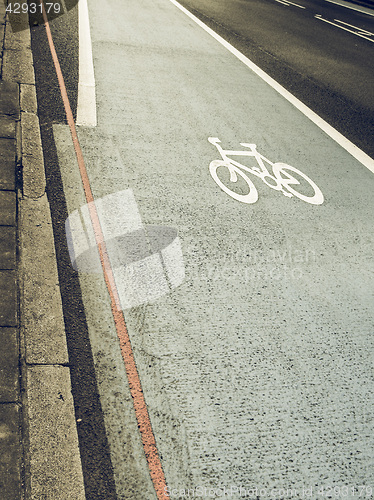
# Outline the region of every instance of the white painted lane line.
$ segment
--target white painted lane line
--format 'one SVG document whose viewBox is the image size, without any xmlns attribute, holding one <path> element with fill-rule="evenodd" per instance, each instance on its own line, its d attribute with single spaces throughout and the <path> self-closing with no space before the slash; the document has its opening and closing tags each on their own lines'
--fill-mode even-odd
<svg viewBox="0 0 374 500">
<path fill-rule="evenodd" d="M 96 106 L 96 99 L 95 82 L 92 52 L 89 18 L 87 0 L 80 0 L 78 4 L 79 6 L 78 14 L 79 18 L 79 73 L 78 94 L 77 113 L 76 124 L 80 125 L 93 127 L 97 125 Z"/>
<path fill-rule="evenodd" d="M 374 43 L 374 40 L 369 38 L 368 37 L 356 32 L 342 26 L 331 21 L 325 19 L 320 16 L 322 15 L 318 15 L 318 14 L 314 16 L 316 19 L 320 20 L 337 27 L 343 30 L 348 32 Z"/>
<path fill-rule="evenodd" d="M 306 7 L 290 1 L 288 0 L 286 0 L 288 4 L 290 4 L 299 8 L 305 9 Z"/>
<path fill-rule="evenodd" d="M 333 0 L 324 0 L 326 1 L 333 4 L 356 11 L 372 16 L 374 16 L 374 12 L 372 10 L 371 12 L 369 8 L 361 8 L 355 7 L 350 4 L 346 3 L 348 2 L 340 1 L 340 2 Z"/>
<path fill-rule="evenodd" d="M 272 87 L 281 95 L 292 104 L 330 137 L 367 168 L 374 173 L 374 160 L 368 155 L 345 137 L 309 108 L 277 82 L 223 38 L 205 24 L 175 0 L 168 0 L 173 4 L 209 34 L 217 41 L 234 55 L 264 81 Z"/>
<path fill-rule="evenodd" d="M 283 1 L 279 0 L 274 0 L 277 2 L 282 4 L 286 6 L 289 6 L 289 4 Z"/>
<path fill-rule="evenodd" d="M 303 9 L 307 8 L 303 6 L 295 3 L 288 0 L 274 0 L 277 2 L 282 4 L 286 6 L 288 6 L 292 5 Z"/>
<path fill-rule="evenodd" d="M 369 36 L 374 36 L 374 33 L 373 33 L 361 28 L 350 24 L 337 19 L 334 19 L 334 21 L 338 22 L 345 25 L 358 30 L 360 34 L 365 34 Z"/>
</svg>

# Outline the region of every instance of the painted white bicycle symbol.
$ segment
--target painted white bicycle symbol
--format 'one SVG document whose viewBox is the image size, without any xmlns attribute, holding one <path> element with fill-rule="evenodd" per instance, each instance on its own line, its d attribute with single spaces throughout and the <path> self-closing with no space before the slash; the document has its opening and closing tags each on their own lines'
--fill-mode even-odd
<svg viewBox="0 0 374 500">
<path fill-rule="evenodd" d="M 213 160 L 210 164 L 210 173 L 215 181 L 221 189 L 233 198 L 239 201 L 250 204 L 255 203 L 258 199 L 258 193 L 256 188 L 252 181 L 243 171 L 248 172 L 258 177 L 271 188 L 281 192 L 287 197 L 295 196 L 304 201 L 311 204 L 318 205 L 322 204 L 324 200 L 323 194 L 317 185 L 303 173 L 294 167 L 284 163 L 279 162 L 273 163 L 256 150 L 256 144 L 240 143 L 240 145 L 250 149 L 245 151 L 225 150 L 219 145 L 221 141 L 217 138 L 210 137 L 208 139 L 210 143 L 216 146 L 223 160 Z M 218 176 L 217 171 L 221 166 L 227 168 L 230 174 L 230 182 L 234 183 L 238 181 L 238 176 L 244 180 L 249 188 L 248 194 L 241 194 L 237 193 L 228 187 Z M 259 166 L 248 167 L 228 157 L 230 156 L 239 156 L 254 157 Z M 291 174 L 295 174 L 310 186 L 307 190 L 307 194 L 303 194 L 292 187 L 301 184 L 299 180 Z M 265 165 L 265 161 L 272 167 L 272 175 Z"/>
</svg>

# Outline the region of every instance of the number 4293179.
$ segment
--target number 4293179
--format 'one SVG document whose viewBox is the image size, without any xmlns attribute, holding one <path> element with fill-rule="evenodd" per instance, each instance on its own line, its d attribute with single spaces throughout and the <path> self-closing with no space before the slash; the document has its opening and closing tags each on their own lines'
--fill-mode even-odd
<svg viewBox="0 0 374 500">
<path fill-rule="evenodd" d="M 28 13 L 30 14 L 43 13 L 43 3 L 17 3 L 19 2 L 12 3 L 10 2 L 6 8 L 6 12 L 10 14 L 19 14 L 23 13 L 24 14 Z M 45 2 L 44 7 L 47 14 L 52 13 L 56 14 L 60 13 L 61 7 L 60 3 L 56 2 L 57 3 L 49 2 Z"/>
</svg>

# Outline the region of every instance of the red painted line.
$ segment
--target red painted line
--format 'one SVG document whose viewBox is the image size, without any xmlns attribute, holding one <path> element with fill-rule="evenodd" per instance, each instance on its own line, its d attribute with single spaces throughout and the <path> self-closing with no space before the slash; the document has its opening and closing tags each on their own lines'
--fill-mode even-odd
<svg viewBox="0 0 374 500">
<path fill-rule="evenodd" d="M 165 498 L 166 482 L 157 447 L 136 364 L 123 312 L 116 307 L 120 302 L 101 227 L 82 152 L 78 138 L 73 116 L 57 54 L 55 48 L 43 0 L 40 0 L 42 7 L 44 21 L 50 49 L 56 72 L 65 109 L 67 121 L 70 129 L 80 173 L 93 227 L 96 241 L 98 247 L 106 285 L 110 296 L 112 312 L 120 345 L 122 357 L 124 362 L 136 416 L 149 469 L 150 474 L 158 499 Z"/>
</svg>

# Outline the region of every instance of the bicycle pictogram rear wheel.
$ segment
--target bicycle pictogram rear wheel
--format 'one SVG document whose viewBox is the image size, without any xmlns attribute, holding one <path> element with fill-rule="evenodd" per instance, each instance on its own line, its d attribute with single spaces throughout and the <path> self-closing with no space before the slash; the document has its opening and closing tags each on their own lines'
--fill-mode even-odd
<svg viewBox="0 0 374 500">
<path fill-rule="evenodd" d="M 273 164 L 272 168 L 275 176 L 288 191 L 295 196 L 304 201 L 311 204 L 319 205 L 324 202 L 324 196 L 320 189 L 308 176 L 297 169 L 287 164 L 278 162 Z M 291 172 L 295 174 L 309 185 L 306 190 L 308 194 L 305 194 L 291 187 L 292 185 L 296 186 L 301 184 L 301 182 L 291 174 Z"/>
<path fill-rule="evenodd" d="M 210 163 L 210 174 L 221 189 L 230 196 L 238 201 L 245 203 L 251 204 L 256 202 L 258 198 L 258 193 L 256 188 L 252 181 L 238 168 L 231 164 L 221 160 L 215 160 Z M 242 178 L 245 182 L 249 188 L 249 192 L 243 195 L 234 191 L 223 182 L 219 177 L 217 173 L 218 167 L 225 167 L 229 170 L 230 174 L 229 182 L 233 183 L 238 182 L 238 176 Z"/>
</svg>

